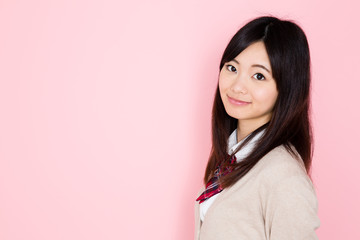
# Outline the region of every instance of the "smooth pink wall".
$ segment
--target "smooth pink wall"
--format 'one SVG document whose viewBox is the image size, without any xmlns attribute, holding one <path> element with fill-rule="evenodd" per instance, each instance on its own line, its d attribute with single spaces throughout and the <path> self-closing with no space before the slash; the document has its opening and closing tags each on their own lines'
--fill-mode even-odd
<svg viewBox="0 0 360 240">
<path fill-rule="evenodd" d="M 313 77 L 313 103 L 316 151 L 314 161 L 313 176 L 318 195 L 321 224 L 318 234 L 320 239 L 360 239 L 359 220 L 360 204 L 359 121 L 360 80 L 358 75 L 360 48 L 358 1 L 317 1 L 311 0 L 285 1 L 211 1 L 207 0 L 155 1 L 82 1 L 78 0 L 38 1 L 1 0 L 0 6 L 0 240 L 119 239 L 193 239 L 193 204 L 200 186 L 210 146 L 210 113 L 221 54 L 233 34 L 248 20 L 263 14 L 293 19 L 299 23 L 308 35 L 312 55 Z"/>
</svg>

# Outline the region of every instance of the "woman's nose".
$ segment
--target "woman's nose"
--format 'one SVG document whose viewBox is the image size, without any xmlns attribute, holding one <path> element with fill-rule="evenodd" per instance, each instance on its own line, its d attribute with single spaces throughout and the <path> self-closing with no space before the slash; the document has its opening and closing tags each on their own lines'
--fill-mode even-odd
<svg viewBox="0 0 360 240">
<path fill-rule="evenodd" d="M 245 94 L 247 93 L 246 82 L 245 76 L 238 75 L 234 80 L 233 85 L 232 83 L 231 90 L 235 93 L 240 93 Z"/>
</svg>

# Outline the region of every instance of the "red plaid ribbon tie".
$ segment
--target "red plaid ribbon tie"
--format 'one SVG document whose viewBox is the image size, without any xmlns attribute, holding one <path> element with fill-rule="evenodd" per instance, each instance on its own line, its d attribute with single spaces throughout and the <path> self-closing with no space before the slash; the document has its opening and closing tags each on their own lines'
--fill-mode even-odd
<svg viewBox="0 0 360 240">
<path fill-rule="evenodd" d="M 195 200 L 200 202 L 199 203 L 199 204 L 203 202 L 213 196 L 222 191 L 223 189 L 219 184 L 219 180 L 221 177 L 226 175 L 232 171 L 233 170 L 229 167 L 228 167 L 223 171 L 221 171 L 220 165 L 216 170 L 213 177 L 207 182 L 205 191 Z M 235 163 L 236 159 L 235 154 L 230 160 L 231 164 Z"/>
</svg>

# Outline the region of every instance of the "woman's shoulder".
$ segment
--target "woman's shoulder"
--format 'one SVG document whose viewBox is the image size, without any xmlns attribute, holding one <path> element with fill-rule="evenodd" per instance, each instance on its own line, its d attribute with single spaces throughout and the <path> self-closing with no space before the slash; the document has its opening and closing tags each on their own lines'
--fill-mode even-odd
<svg viewBox="0 0 360 240">
<path fill-rule="evenodd" d="M 259 162 L 259 173 L 264 182 L 271 185 L 279 183 L 294 178 L 304 180 L 311 184 L 311 181 L 307 173 L 303 162 L 299 154 L 298 155 L 296 151 L 293 147 L 293 152 L 291 152 L 283 145 L 282 145 L 275 148 L 265 155 Z"/>
<path fill-rule="evenodd" d="M 260 161 L 265 168 L 270 171 L 284 171 L 284 173 L 290 174 L 294 174 L 299 173 L 297 174 L 305 173 L 306 175 L 306 170 L 303 162 L 300 155 L 299 155 L 294 147 L 289 147 L 293 150 L 288 149 L 283 145 L 282 145 L 273 149 L 264 156 Z"/>
</svg>

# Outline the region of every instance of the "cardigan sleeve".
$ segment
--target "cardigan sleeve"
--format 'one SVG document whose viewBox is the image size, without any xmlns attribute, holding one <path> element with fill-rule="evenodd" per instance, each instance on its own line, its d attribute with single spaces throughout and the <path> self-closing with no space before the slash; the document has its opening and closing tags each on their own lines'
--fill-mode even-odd
<svg viewBox="0 0 360 240">
<path fill-rule="evenodd" d="M 315 230 L 321 225 L 317 215 L 318 204 L 315 192 L 312 184 L 309 178 L 304 175 L 296 175 L 281 180 L 271 189 L 267 200 L 265 216 L 265 227 L 267 239 L 272 240 L 313 240 L 318 239 Z"/>
</svg>

